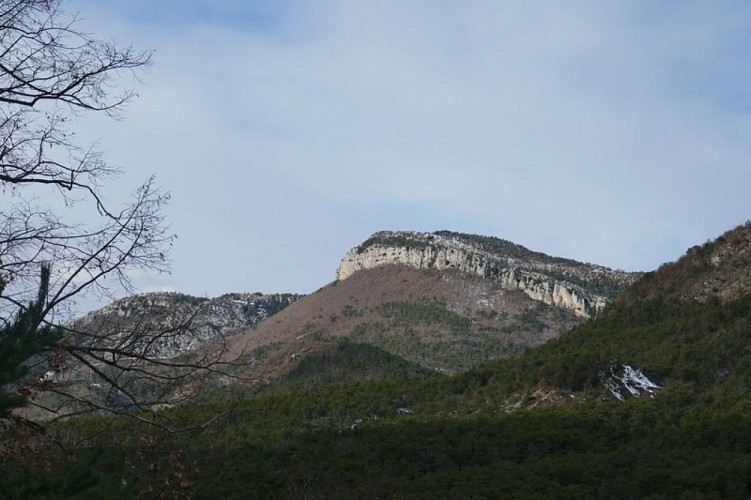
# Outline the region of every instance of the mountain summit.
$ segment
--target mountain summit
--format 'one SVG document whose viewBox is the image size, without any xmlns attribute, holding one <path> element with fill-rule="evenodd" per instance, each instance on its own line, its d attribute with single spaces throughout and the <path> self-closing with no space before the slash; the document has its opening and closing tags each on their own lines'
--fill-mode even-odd
<svg viewBox="0 0 751 500">
<path fill-rule="evenodd" d="M 336 372 L 341 373 L 341 342 L 378 349 L 388 355 L 433 371 L 457 372 L 495 359 L 512 357 L 529 348 L 547 342 L 599 312 L 641 275 L 546 255 L 498 238 L 443 231 L 432 233 L 383 231 L 375 234 L 345 254 L 337 270 L 335 281 L 296 302 L 277 315 L 233 338 L 234 352 L 246 354 L 251 361 L 253 376 L 271 380 L 285 378 L 287 373 L 303 371 L 298 366 L 337 365 Z M 378 371 L 372 367 L 361 372 L 366 374 Z M 346 376 L 353 375 L 351 368 L 345 368 Z M 314 377 L 306 367 L 309 380 Z"/>
<path fill-rule="evenodd" d="M 551 256 L 530 250 L 522 246 L 503 239 L 445 231 L 432 233 L 383 231 L 374 234 L 363 243 L 349 251 L 342 260 L 336 273 L 336 279 L 340 282 L 360 270 L 371 269 L 388 265 L 406 265 L 417 269 L 454 270 L 498 282 L 505 290 L 521 290 L 532 299 L 554 306 L 570 310 L 580 317 L 591 317 L 601 310 L 627 287 L 636 281 L 641 274 L 614 270 L 601 266 Z"/>
</svg>

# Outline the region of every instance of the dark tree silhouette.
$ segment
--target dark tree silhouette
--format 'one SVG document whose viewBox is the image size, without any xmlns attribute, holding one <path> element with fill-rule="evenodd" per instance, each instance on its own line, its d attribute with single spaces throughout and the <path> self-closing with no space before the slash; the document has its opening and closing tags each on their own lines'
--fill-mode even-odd
<svg viewBox="0 0 751 500">
<path fill-rule="evenodd" d="M 18 312 L 15 318 L 0 327 L 0 417 L 7 417 L 12 410 L 25 404 L 27 394 L 18 387 L 13 387 L 14 383 L 22 379 L 29 371 L 28 360 L 35 355 L 52 346 L 61 338 L 61 329 L 42 324 L 44 307 L 46 303 L 49 280 L 49 267 L 42 267 L 40 288 L 36 300 Z M 0 281 L 0 292 L 4 286 Z"/>
</svg>

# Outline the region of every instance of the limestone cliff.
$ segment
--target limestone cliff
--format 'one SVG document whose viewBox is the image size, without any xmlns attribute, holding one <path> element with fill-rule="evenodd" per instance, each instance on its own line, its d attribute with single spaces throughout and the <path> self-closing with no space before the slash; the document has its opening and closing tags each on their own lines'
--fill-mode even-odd
<svg viewBox="0 0 751 500">
<path fill-rule="evenodd" d="M 432 233 L 386 231 L 377 233 L 345 255 L 336 273 L 336 280 L 343 280 L 359 270 L 375 268 L 386 265 L 405 265 L 420 269 L 453 269 L 499 282 L 503 288 L 521 290 L 531 298 L 550 305 L 571 310 L 579 317 L 588 317 L 600 310 L 622 290 L 638 278 L 639 273 L 629 273 L 595 265 L 545 255 L 501 239 L 443 231 Z"/>
</svg>

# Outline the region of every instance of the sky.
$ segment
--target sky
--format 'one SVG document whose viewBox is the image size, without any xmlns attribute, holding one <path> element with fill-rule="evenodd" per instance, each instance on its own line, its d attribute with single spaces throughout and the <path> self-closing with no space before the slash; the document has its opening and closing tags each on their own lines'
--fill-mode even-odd
<svg viewBox="0 0 751 500">
<path fill-rule="evenodd" d="M 97 0 L 69 0 L 66 9 L 79 12 L 84 30 L 153 52 L 153 61 L 136 88 L 140 97 L 129 105 L 122 120 L 83 116 L 77 124 L 78 140 L 98 140 L 109 162 L 125 172 L 104 190 L 117 203 L 151 175 L 173 196 L 165 215 L 178 238 L 171 252 L 171 275 L 135 274 L 138 291 L 170 290 L 210 297 L 229 292 L 312 292 L 331 281 L 343 254 L 378 230 L 449 230 L 500 237 L 549 254 L 631 271 L 647 271 L 751 218 L 751 3 L 744 1 L 475 1 L 411 0 L 385 1 Z"/>
</svg>

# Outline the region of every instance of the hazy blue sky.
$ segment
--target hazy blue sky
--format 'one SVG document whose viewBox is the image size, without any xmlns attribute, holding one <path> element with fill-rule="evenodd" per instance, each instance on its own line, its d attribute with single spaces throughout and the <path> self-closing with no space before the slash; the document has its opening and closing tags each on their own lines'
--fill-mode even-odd
<svg viewBox="0 0 751 500">
<path fill-rule="evenodd" d="M 229 291 L 310 292 L 332 280 L 341 255 L 377 230 L 451 230 L 498 236 L 547 253 L 629 270 L 650 270 L 751 217 L 751 1 L 589 1 L 234 1 L 72 0 L 67 6 L 80 12 L 87 30 L 155 51 L 154 60 L 122 122 L 93 118 L 80 123 L 81 139 L 98 137 L 110 161 L 128 171 L 108 192 L 114 201 L 153 173 L 173 197 L 167 216 L 179 238 L 172 253 L 172 276 L 136 276 L 141 290 L 170 289 L 211 297 Z"/>
</svg>

